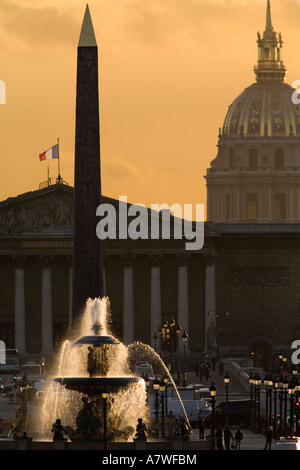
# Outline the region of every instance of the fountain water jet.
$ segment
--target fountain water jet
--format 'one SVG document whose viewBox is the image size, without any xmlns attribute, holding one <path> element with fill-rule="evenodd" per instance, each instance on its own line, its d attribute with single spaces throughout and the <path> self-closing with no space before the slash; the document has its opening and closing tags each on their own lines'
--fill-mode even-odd
<svg viewBox="0 0 300 470">
<path fill-rule="evenodd" d="M 109 392 L 108 407 L 108 432 L 111 437 L 117 440 L 127 440 L 133 436 L 137 418 L 142 417 L 144 421 L 148 420 L 148 410 L 146 404 L 146 393 L 144 380 L 131 374 L 128 362 L 128 349 L 108 332 L 107 318 L 108 314 L 108 299 L 89 299 L 86 304 L 86 308 L 82 320 L 80 335 L 74 342 L 66 341 L 63 346 L 62 353 L 59 363 L 59 375 L 53 379 L 55 387 L 51 387 L 44 406 L 45 412 L 51 410 L 55 412 L 54 416 L 48 417 L 47 422 L 50 427 L 50 419 L 54 420 L 60 416 L 66 427 L 68 436 L 72 440 L 85 439 L 94 440 L 103 439 L 103 402 L 101 396 L 104 391 Z M 51 393 L 55 390 L 55 394 Z"/>
<path fill-rule="evenodd" d="M 175 383 L 169 370 L 166 365 L 158 354 L 154 351 L 152 347 L 148 345 L 141 342 L 135 342 L 128 346 L 129 351 L 131 348 L 134 352 L 134 354 L 143 357 L 147 356 L 150 357 L 160 366 L 171 382 L 176 392 L 177 396 L 182 408 L 183 414 L 184 412 L 186 422 L 190 430 L 192 429 L 182 400 Z"/>
</svg>

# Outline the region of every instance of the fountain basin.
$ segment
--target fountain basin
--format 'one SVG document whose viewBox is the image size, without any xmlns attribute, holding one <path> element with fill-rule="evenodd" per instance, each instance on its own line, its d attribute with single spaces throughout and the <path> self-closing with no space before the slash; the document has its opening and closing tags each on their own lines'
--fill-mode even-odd
<svg viewBox="0 0 300 470">
<path fill-rule="evenodd" d="M 109 393 L 115 393 L 131 384 L 136 384 L 144 382 L 143 378 L 137 377 L 109 377 L 59 377 L 52 379 L 55 381 L 66 387 L 66 389 L 72 390 L 92 396 L 96 396 L 100 394 L 105 391 Z"/>
<path fill-rule="evenodd" d="M 72 346 L 88 345 L 93 346 L 101 346 L 111 344 L 120 344 L 116 339 L 110 336 L 100 336 L 93 335 L 89 336 L 84 336 L 80 338 L 76 341 L 72 343 Z"/>
</svg>

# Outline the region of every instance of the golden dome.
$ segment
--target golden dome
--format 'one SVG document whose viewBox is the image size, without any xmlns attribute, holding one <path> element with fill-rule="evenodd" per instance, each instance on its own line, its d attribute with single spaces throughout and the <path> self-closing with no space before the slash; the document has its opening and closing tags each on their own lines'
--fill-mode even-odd
<svg viewBox="0 0 300 470">
<path fill-rule="evenodd" d="M 283 137 L 300 136 L 300 106 L 293 103 L 292 96 L 295 91 L 291 86 L 280 81 L 272 80 L 267 81 L 261 80 L 245 89 L 234 101 L 229 107 L 224 123 L 222 133 L 222 137 Z"/>
<path fill-rule="evenodd" d="M 257 83 L 251 85 L 240 94 L 229 108 L 223 125 L 222 136 L 226 138 L 235 137 L 300 137 L 300 106 L 293 103 L 292 96 L 295 92 L 294 88 L 285 83 L 286 68 L 283 62 L 283 43 L 281 33 L 277 34 L 274 30 L 272 25 L 270 1 L 268 0 L 267 6 L 265 30 L 263 34 L 257 33 L 258 61 L 254 69 Z"/>
</svg>

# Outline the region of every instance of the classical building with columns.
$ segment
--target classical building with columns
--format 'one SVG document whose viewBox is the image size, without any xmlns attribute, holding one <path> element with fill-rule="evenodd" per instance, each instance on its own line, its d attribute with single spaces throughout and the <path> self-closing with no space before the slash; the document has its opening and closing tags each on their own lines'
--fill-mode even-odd
<svg viewBox="0 0 300 470">
<path fill-rule="evenodd" d="M 66 337 L 71 320 L 73 231 L 73 209 L 74 189 L 64 184 L 55 184 L 46 188 L 20 195 L 0 203 L 0 267 L 1 275 L 0 336 L 9 348 L 18 348 L 23 357 L 50 356 Z M 215 312 L 214 238 L 219 235 L 207 228 L 205 235 L 205 246 L 200 250 L 187 252 L 184 239 L 138 239 L 108 239 L 103 241 L 104 251 L 104 281 L 106 294 L 109 298 L 111 309 L 111 330 L 126 345 L 138 340 L 154 346 L 154 337 L 164 319 L 174 318 L 189 335 L 187 351 L 203 351 L 207 345 L 205 331 L 213 320 L 205 312 Z M 103 197 L 103 203 L 113 204 L 118 210 L 118 201 Z"/>
<path fill-rule="evenodd" d="M 155 337 L 163 320 L 174 318 L 188 334 L 187 351 L 190 360 L 199 361 L 204 354 L 213 352 L 218 356 L 253 356 L 257 364 L 270 368 L 279 350 L 290 353 L 292 343 L 300 337 L 300 106 L 293 102 L 294 89 L 285 83 L 286 68 L 283 62 L 283 43 L 281 35 L 274 31 L 271 18 L 270 2 L 267 1 L 266 27 L 263 35 L 257 35 L 258 62 L 254 69 L 256 82 L 244 90 L 230 106 L 219 134 L 218 153 L 207 171 L 207 220 L 204 226 L 204 246 L 196 251 L 186 250 L 185 240 L 174 237 L 153 239 L 107 239 L 103 241 L 104 257 L 103 273 L 105 292 L 111 303 L 111 332 L 126 345 L 138 340 L 158 348 Z M 18 348 L 23 358 L 50 357 L 67 336 L 71 321 L 74 187 L 59 183 L 0 202 L 0 338 L 10 348 Z M 103 197 L 102 202 L 112 204 L 118 210 L 118 201 Z"/>
</svg>

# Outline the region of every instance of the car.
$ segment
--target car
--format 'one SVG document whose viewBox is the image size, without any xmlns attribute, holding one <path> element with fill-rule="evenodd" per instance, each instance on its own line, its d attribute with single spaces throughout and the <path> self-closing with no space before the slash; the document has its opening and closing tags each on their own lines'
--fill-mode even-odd
<svg viewBox="0 0 300 470">
<path fill-rule="evenodd" d="M 207 386 L 203 384 L 197 384 L 191 383 L 193 384 L 188 384 L 186 388 L 190 389 L 194 389 L 195 390 L 200 389 L 207 388 Z"/>
<path fill-rule="evenodd" d="M 204 418 L 212 412 L 211 408 L 209 404 L 204 400 L 196 401 L 198 400 L 181 400 L 174 398 L 169 398 L 167 402 L 167 409 L 165 408 L 167 412 L 169 418 L 175 418 L 179 419 L 187 417 L 191 426 L 194 427 L 198 426 L 199 418 Z M 155 403 L 156 402 L 152 401 L 150 408 L 151 409 L 150 416 L 154 419 L 156 413 L 155 408 Z M 159 413 L 161 413 L 161 407 L 159 407 Z"/>
<path fill-rule="evenodd" d="M 227 405 L 226 402 L 222 402 L 216 405 L 215 409 L 214 418 L 216 426 L 222 426 L 226 424 L 227 414 L 227 410 L 230 425 L 236 425 L 240 427 L 247 427 L 250 422 L 250 417 L 251 401 L 247 399 L 243 399 L 239 400 L 235 400 L 229 401 Z M 205 425 L 207 427 L 211 427 L 211 423 L 213 416 L 212 414 L 204 419 Z"/>
<path fill-rule="evenodd" d="M 298 439 L 296 438 L 292 438 L 290 439 L 283 439 L 278 441 L 275 445 L 274 450 L 300 450 L 300 443 Z"/>
<path fill-rule="evenodd" d="M 147 363 L 142 363 L 135 368 L 135 373 L 136 375 L 141 377 L 145 376 L 152 377 L 154 376 L 153 369 L 151 365 Z"/>
<path fill-rule="evenodd" d="M 209 388 L 205 387 L 206 388 L 201 388 L 195 389 L 195 399 L 199 400 L 202 399 L 210 399 L 211 397 Z"/>
<path fill-rule="evenodd" d="M 37 391 L 35 395 L 33 400 L 33 404 L 40 405 L 42 405 L 44 402 L 46 396 L 48 392 L 46 391 Z"/>
</svg>

